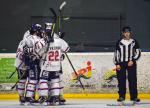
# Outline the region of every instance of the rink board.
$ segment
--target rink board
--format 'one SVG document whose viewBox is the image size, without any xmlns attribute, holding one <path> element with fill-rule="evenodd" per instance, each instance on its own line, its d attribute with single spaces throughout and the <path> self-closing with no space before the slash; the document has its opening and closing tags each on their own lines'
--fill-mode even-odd
<svg viewBox="0 0 150 108">
<path fill-rule="evenodd" d="M 112 94 L 117 93 L 117 84 L 115 66 L 113 63 L 113 53 L 69 53 L 68 55 L 72 63 L 78 74 L 78 78 L 80 78 L 82 82 L 85 87 L 85 91 L 82 90 L 80 85 L 75 74 L 74 74 L 73 70 L 68 61 L 66 57 L 62 64 L 63 66 L 63 76 L 62 74 L 64 89 L 64 94 L 69 97 L 75 97 L 73 96 L 82 97 L 87 97 L 83 95 L 86 94 L 90 94 L 88 95 L 90 98 L 90 95 L 95 94 Z M 138 75 L 137 73 L 138 81 L 138 87 L 139 93 L 143 93 L 148 94 L 150 93 L 150 74 L 149 70 L 150 58 L 150 52 L 142 52 L 142 56 L 138 62 Z M 15 54 L 0 54 L 0 63 L 3 58 L 3 62 L 7 64 L 5 65 L 3 64 L 3 68 L 0 64 L 0 69 L 1 69 L 0 74 L 1 75 L 0 80 L 0 90 L 9 92 L 10 88 L 17 79 L 17 74 L 15 74 L 15 75 L 12 79 L 8 80 L 5 79 L 7 75 L 10 75 L 14 70 L 13 63 L 14 57 L 15 59 Z M 97 97 L 102 97 L 99 95 L 93 95 L 94 97 L 99 96 Z M 4 62 L 4 58 L 5 59 L 7 60 Z"/>
<path fill-rule="evenodd" d="M 69 99 L 117 99 L 118 98 L 118 94 L 88 94 L 84 93 L 86 94 L 64 94 L 64 98 Z M 0 100 L 18 100 L 19 98 L 18 94 L 14 93 L 16 94 L 0 94 Z M 139 94 L 138 97 L 143 100 L 150 100 L 150 94 Z M 128 93 L 126 96 L 126 100 L 127 98 L 129 101 L 130 97 Z M 37 94 L 37 98 L 38 100 L 38 96 Z"/>
</svg>

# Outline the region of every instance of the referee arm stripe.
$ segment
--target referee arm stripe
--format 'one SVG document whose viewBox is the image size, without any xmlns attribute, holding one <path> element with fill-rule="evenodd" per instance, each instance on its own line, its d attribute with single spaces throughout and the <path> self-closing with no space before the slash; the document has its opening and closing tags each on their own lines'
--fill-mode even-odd
<svg viewBox="0 0 150 108">
<path fill-rule="evenodd" d="M 141 54 L 141 50 L 140 49 L 136 49 L 134 59 L 137 60 L 140 58 Z"/>
<path fill-rule="evenodd" d="M 116 66 L 119 62 L 119 51 L 117 49 L 114 54 L 114 63 Z"/>
</svg>

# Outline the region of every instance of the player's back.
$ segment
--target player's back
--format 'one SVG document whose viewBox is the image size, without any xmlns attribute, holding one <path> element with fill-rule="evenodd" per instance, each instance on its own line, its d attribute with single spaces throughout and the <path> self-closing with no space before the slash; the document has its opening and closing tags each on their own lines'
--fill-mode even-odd
<svg viewBox="0 0 150 108">
<path fill-rule="evenodd" d="M 40 39 L 41 38 L 35 35 L 29 35 L 26 39 L 25 37 L 25 42 L 28 47 L 34 47 L 36 43 L 36 41 L 37 43 Z"/>
<path fill-rule="evenodd" d="M 67 48 L 68 50 L 68 44 L 63 40 L 58 37 L 54 37 L 54 42 L 51 42 L 48 47 L 48 51 L 46 53 L 46 57 L 44 57 L 45 60 L 43 66 L 42 65 L 42 70 L 53 71 L 59 71 L 61 66 L 61 56 L 64 50 L 65 51 Z M 47 45 L 44 46 L 47 47 Z M 46 47 L 45 49 L 47 49 Z"/>
</svg>

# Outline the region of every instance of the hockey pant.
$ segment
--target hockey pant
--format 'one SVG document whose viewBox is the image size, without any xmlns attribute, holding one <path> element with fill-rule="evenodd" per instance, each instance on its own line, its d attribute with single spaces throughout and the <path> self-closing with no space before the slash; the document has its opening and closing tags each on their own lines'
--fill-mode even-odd
<svg viewBox="0 0 150 108">
<path fill-rule="evenodd" d="M 42 96 L 47 96 L 45 97 L 54 96 L 59 96 L 60 94 L 60 92 L 63 87 L 60 86 L 60 81 L 61 83 L 60 79 L 60 75 L 59 72 L 55 71 L 42 71 L 40 75 L 39 88 L 39 95 Z"/>
<path fill-rule="evenodd" d="M 20 79 L 17 85 L 17 89 L 19 96 L 24 96 L 25 92 L 25 86 L 27 79 L 27 74 L 26 70 L 17 69 L 18 77 L 18 79 Z"/>
</svg>

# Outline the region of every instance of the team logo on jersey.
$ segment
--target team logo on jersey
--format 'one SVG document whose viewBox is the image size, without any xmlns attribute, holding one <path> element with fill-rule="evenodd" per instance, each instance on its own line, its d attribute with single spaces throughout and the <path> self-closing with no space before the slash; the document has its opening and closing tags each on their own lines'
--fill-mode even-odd
<svg viewBox="0 0 150 108">
<path fill-rule="evenodd" d="M 72 76 L 72 80 L 76 82 L 77 80 L 78 82 L 78 79 L 82 78 L 86 79 L 90 79 L 92 75 L 92 68 L 91 63 L 89 60 L 87 63 L 87 67 L 80 69 L 77 71 L 77 76 L 73 71 Z"/>
</svg>

